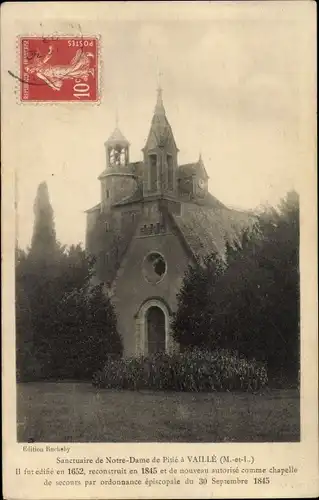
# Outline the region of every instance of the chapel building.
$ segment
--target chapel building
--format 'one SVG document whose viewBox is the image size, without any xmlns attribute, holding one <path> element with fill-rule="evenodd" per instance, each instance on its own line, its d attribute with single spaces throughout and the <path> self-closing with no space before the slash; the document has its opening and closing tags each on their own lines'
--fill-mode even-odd
<svg viewBox="0 0 319 500">
<path fill-rule="evenodd" d="M 117 127 L 105 144 L 106 156 L 106 167 L 99 177 L 101 188 L 101 201 L 87 212 L 86 250 L 96 258 L 96 281 L 105 283 L 117 314 L 118 330 L 122 338 L 125 357 L 164 351 L 170 352 L 179 347 L 174 343 L 170 330 L 171 317 L 177 306 L 177 294 L 181 286 L 185 270 L 189 264 L 213 251 L 224 255 L 227 241 L 231 244 L 251 222 L 252 216 L 248 213 L 229 209 L 208 192 L 208 176 L 201 156 L 195 162 L 179 165 L 178 160 L 178 148 L 164 108 L 161 89 L 159 89 L 155 108 L 147 140 L 142 150 L 143 156 L 142 161 L 130 162 L 129 142 Z"/>
</svg>

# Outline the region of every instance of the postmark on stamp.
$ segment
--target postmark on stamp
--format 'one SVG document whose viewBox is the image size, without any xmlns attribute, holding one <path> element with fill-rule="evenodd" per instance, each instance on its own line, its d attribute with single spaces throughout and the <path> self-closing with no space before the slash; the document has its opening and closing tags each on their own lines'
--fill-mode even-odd
<svg viewBox="0 0 319 500">
<path fill-rule="evenodd" d="M 99 41 L 98 37 L 75 36 L 71 37 L 61 36 L 42 37 L 19 37 L 20 69 L 20 101 L 25 102 L 77 102 L 90 101 L 95 102 L 99 100 Z"/>
</svg>

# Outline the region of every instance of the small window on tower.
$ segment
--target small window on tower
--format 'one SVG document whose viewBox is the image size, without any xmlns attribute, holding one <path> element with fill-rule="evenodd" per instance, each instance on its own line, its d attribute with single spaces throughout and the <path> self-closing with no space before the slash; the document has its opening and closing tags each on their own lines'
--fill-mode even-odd
<svg viewBox="0 0 319 500">
<path fill-rule="evenodd" d="M 106 198 L 108 199 L 110 195 L 110 193 L 108 189 L 106 191 Z"/>
<path fill-rule="evenodd" d="M 167 155 L 167 179 L 168 189 L 171 190 L 173 189 L 173 160 L 171 155 Z"/>
<path fill-rule="evenodd" d="M 126 149 L 124 148 L 122 148 L 120 155 L 120 164 L 124 166 L 126 163 Z"/>
<path fill-rule="evenodd" d="M 114 165 L 115 159 L 115 152 L 114 148 L 110 148 L 112 149 L 109 149 L 109 159 L 110 165 Z"/>
<path fill-rule="evenodd" d="M 121 146 L 116 146 L 115 149 L 115 165 L 117 166 L 121 165 L 121 152 L 122 150 Z"/>
<path fill-rule="evenodd" d="M 152 154 L 149 156 L 150 166 L 150 190 L 152 191 L 156 191 L 157 189 L 157 156 L 156 154 Z"/>
</svg>

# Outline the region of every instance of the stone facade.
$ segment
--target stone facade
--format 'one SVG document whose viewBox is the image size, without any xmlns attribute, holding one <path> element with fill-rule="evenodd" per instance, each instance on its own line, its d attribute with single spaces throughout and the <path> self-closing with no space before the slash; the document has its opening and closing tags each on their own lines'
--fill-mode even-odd
<svg viewBox="0 0 319 500">
<path fill-rule="evenodd" d="M 208 177 L 202 158 L 193 163 L 178 165 L 178 149 L 164 109 L 161 90 L 159 90 L 148 138 L 143 149 L 143 161 L 133 163 L 129 161 L 129 143 L 117 127 L 105 144 L 106 154 L 106 168 L 99 177 L 101 185 L 101 202 L 87 211 L 86 249 L 96 257 L 96 280 L 104 282 L 116 308 L 119 331 L 122 337 L 125 356 L 130 356 L 165 351 L 170 352 L 178 348 L 171 336 L 170 327 L 171 316 L 177 305 L 176 295 L 180 288 L 187 265 L 213 251 L 224 254 L 226 242 L 238 239 L 239 233 L 253 221 L 249 214 L 228 209 L 208 192 Z"/>
</svg>

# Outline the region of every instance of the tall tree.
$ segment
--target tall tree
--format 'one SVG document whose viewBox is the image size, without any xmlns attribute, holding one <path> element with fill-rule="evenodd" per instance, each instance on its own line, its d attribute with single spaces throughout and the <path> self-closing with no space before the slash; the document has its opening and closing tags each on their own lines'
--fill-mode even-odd
<svg viewBox="0 0 319 500">
<path fill-rule="evenodd" d="M 179 298 L 178 309 L 173 325 L 175 336 L 183 345 L 194 346 L 196 338 L 199 346 L 203 344 L 209 347 L 213 345 L 237 350 L 247 356 L 267 361 L 270 376 L 284 378 L 294 381 L 298 380 L 300 346 L 299 323 L 299 202 L 297 193 L 291 191 L 281 202 L 278 208 L 264 211 L 259 218 L 258 231 L 243 234 L 241 245 L 235 248 L 227 246 L 227 265 L 223 271 L 212 274 L 210 268 L 206 266 L 190 269 L 185 277 Z"/>
<path fill-rule="evenodd" d="M 79 245 L 68 248 L 58 248 L 55 253 L 54 258 L 46 261 L 36 260 L 31 256 L 28 271 L 28 285 L 30 304 L 33 319 L 34 339 L 34 344 L 38 359 L 42 367 L 42 377 L 53 377 L 60 362 L 59 359 L 62 354 L 59 349 L 59 344 L 57 340 L 57 331 L 65 331 L 69 328 L 67 315 L 61 316 L 60 305 L 66 295 L 87 286 L 93 274 L 93 261 Z M 77 338 L 73 336 L 73 342 L 77 342 Z M 82 311 L 78 310 L 79 316 Z"/>
<path fill-rule="evenodd" d="M 109 355 L 122 355 L 122 343 L 116 327 L 116 316 L 110 300 L 101 286 L 91 287 L 90 282 L 94 271 L 93 261 L 79 245 L 73 245 L 68 248 L 58 249 L 53 260 L 40 261 L 27 252 L 18 251 L 16 259 L 16 316 L 17 372 L 18 380 L 49 379 L 66 378 L 89 379 L 95 371 L 103 365 Z"/>
<path fill-rule="evenodd" d="M 179 343 L 182 348 L 200 346 L 211 347 L 215 346 L 218 341 L 219 333 L 214 327 L 215 326 L 212 320 L 211 309 L 214 298 L 213 294 L 216 284 L 224 270 L 224 263 L 216 253 L 212 253 L 203 260 L 197 259 L 194 265 L 189 265 L 186 271 L 181 289 L 177 296 L 178 304 L 178 308 L 176 313 L 173 318 L 172 327 L 174 339 Z"/>
<path fill-rule="evenodd" d="M 17 379 L 20 381 L 31 380 L 37 377 L 39 368 L 34 351 L 32 319 L 32 313 L 25 280 L 28 254 L 17 247 L 16 252 L 16 277 L 15 296 L 16 314 L 15 319 L 16 341 L 16 365 Z"/>
<path fill-rule="evenodd" d="M 259 217 L 259 233 L 243 245 L 229 260 L 228 266 L 216 289 L 220 301 L 218 309 L 221 313 L 217 315 L 212 311 L 216 322 L 219 322 L 223 334 L 222 338 L 225 346 L 234 346 L 247 356 L 267 361 L 270 376 L 297 382 L 298 376 L 300 351 L 299 314 L 299 201 L 297 193 L 291 191 L 281 202 L 278 207 L 265 210 Z"/>
<path fill-rule="evenodd" d="M 57 249 L 56 235 L 53 210 L 50 202 L 47 184 L 46 182 L 41 182 L 38 187 L 33 209 L 34 209 L 34 224 L 30 253 L 35 259 L 45 260 L 53 257 Z"/>
</svg>

